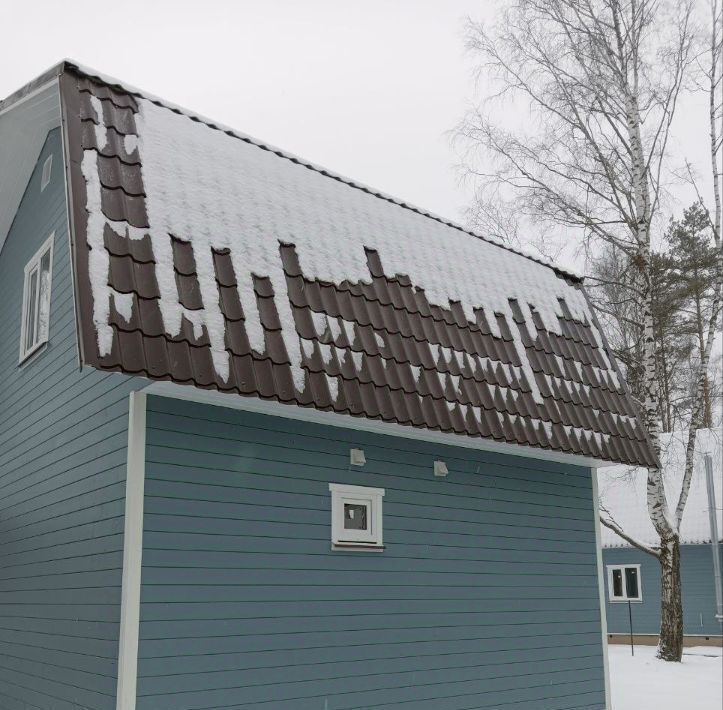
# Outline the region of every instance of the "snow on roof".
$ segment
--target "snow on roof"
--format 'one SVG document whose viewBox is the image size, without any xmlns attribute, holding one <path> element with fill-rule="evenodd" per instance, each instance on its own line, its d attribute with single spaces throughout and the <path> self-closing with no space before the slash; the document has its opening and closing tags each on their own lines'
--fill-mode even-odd
<svg viewBox="0 0 723 710">
<path fill-rule="evenodd" d="M 414 284 L 424 289 L 431 303 L 446 307 L 450 301 L 460 302 L 469 321 L 475 321 L 474 309 L 483 306 L 488 313 L 503 313 L 512 321 L 510 299 L 535 306 L 547 330 L 559 332 L 560 299 L 565 299 L 575 319 L 589 319 L 589 307 L 581 290 L 573 289 L 550 268 L 489 241 L 472 238 L 462 231 L 445 228 L 441 234 L 437 223 L 382 201 L 361 190 L 350 190 L 338 182 L 301 167 L 293 168 L 269 151 L 263 151 L 145 100 L 140 100 L 139 145 L 151 238 L 159 263 L 173 264 L 167 233 L 194 245 L 202 294 L 212 294 L 216 289 L 211 250 L 230 248 L 235 272 L 242 286 L 241 302 L 246 308 L 246 326 L 253 349 L 264 350 L 264 335 L 252 293 L 252 274 L 270 276 L 277 301 L 284 339 L 298 389 L 304 387 L 300 347 L 286 290 L 286 280 L 279 255 L 279 242 L 295 243 L 304 273 L 320 280 L 334 283 L 369 280 L 366 250 L 377 250 L 390 274 L 407 273 Z M 224 339 L 224 325 L 220 310 L 207 307 L 204 319 L 217 371 L 226 380 L 229 364 Z M 179 332 L 181 315 L 172 269 L 166 270 L 171 279 L 160 278 L 161 306 L 170 333 Z M 516 341 L 523 363 L 527 363 L 519 336 Z M 535 378 L 526 372 L 535 392 Z M 529 314 L 528 327 L 535 327 Z"/>
<path fill-rule="evenodd" d="M 647 512 L 646 490 L 647 470 L 626 466 L 613 466 L 598 469 L 598 485 L 601 504 L 609 511 L 612 518 L 630 536 L 649 545 L 657 544 L 659 540 Z M 710 452 L 713 462 L 714 480 L 719 537 L 723 540 L 723 481 L 722 448 L 723 442 L 721 429 L 702 429 L 697 432 L 694 459 L 694 468 L 689 495 L 681 526 L 681 542 L 685 544 L 696 544 L 710 542 L 709 508 L 703 455 Z M 670 509 L 675 510 L 680 492 L 684 470 L 687 441 L 687 431 L 661 435 L 661 462 L 663 466 L 666 495 Z M 601 542 L 604 548 L 630 546 L 609 528 L 602 526 Z"/>
<path fill-rule="evenodd" d="M 260 140 L 222 123 L 150 93 L 70 59 L 66 59 L 61 63 L 66 67 L 77 70 L 85 76 L 92 77 L 111 87 L 116 87 L 155 105 L 169 109 L 174 112 L 251 144 L 262 148 L 284 158 L 397 205 L 404 207 L 448 226 L 548 267 L 559 273 L 572 279 L 581 281 L 585 278 L 582 273 L 570 266 L 558 264 L 539 253 L 521 246 L 512 245 L 489 235 L 483 235 L 445 218 L 358 181 L 351 179 L 325 167 L 314 163 L 281 148 Z"/>
<path fill-rule="evenodd" d="M 87 364 L 382 419 L 559 450 L 609 461 L 647 463 L 653 459 L 638 413 L 627 394 L 578 278 L 277 150 L 158 101 L 69 71 L 63 83 L 68 110 L 72 189 L 77 198 L 75 223 L 83 357 Z"/>
</svg>

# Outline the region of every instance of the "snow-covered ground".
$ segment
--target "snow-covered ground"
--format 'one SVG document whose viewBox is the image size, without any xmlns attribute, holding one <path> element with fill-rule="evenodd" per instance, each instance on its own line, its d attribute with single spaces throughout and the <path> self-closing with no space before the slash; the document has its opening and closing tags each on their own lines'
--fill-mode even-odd
<svg viewBox="0 0 723 710">
<path fill-rule="evenodd" d="M 723 706 L 723 659 L 720 648 L 702 647 L 686 649 L 682 664 L 661 662 L 655 658 L 656 647 L 635 646 L 635 656 L 631 657 L 629 646 L 610 645 L 609 652 L 612 710 L 706 710 L 720 710 Z"/>
</svg>

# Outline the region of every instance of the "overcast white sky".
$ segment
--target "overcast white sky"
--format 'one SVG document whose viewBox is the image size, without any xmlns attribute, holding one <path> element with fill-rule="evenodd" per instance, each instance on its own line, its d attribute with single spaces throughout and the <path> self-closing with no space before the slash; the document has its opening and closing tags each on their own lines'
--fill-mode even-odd
<svg viewBox="0 0 723 710">
<path fill-rule="evenodd" d="M 455 220 L 469 197 L 457 184 L 447 132 L 457 123 L 472 92 L 470 74 L 463 50 L 462 29 L 467 13 L 480 17 L 491 4 L 482 0 L 296 0 L 173 0 L 127 0 L 114 4 L 96 1 L 0 0 L 0 24 L 4 29 L 0 52 L 0 96 L 5 96 L 65 56 L 387 192 Z"/>
<path fill-rule="evenodd" d="M 470 198 L 470 190 L 459 184 L 448 134 L 462 115 L 473 94 L 470 59 L 463 52 L 464 17 L 492 18 L 497 0 L 156 0 L 127 0 L 114 4 L 97 0 L 0 0 L 0 25 L 4 29 L 0 52 L 0 97 L 4 97 L 66 56 L 384 191 L 456 221 Z M 706 126 L 703 111 L 683 110 L 678 139 L 687 153 L 705 160 Z M 689 195 L 681 194 L 677 210 L 690 202 Z"/>
</svg>

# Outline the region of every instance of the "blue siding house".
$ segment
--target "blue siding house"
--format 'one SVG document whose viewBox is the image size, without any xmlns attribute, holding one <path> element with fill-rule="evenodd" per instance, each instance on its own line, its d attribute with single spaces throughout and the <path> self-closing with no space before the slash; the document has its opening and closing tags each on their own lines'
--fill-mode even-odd
<svg viewBox="0 0 723 710">
<path fill-rule="evenodd" d="M 723 568 L 723 464 L 723 434 L 720 429 L 702 429 L 697 431 L 692 481 L 681 528 L 681 572 L 684 645 L 723 644 L 723 610 L 720 606 L 723 589 L 716 593 L 714 554 L 720 559 L 719 568 Z M 603 527 L 601 537 L 605 574 L 608 634 L 612 642 L 628 642 L 632 623 L 632 632 L 638 642 L 656 644 L 660 626 L 660 566 L 656 558 L 630 545 L 610 529 Z M 654 546 L 659 542 L 647 512 L 646 493 L 646 471 L 625 466 L 601 468 L 598 474 L 601 503 L 626 533 L 644 544 Z M 679 495 L 684 471 L 687 432 L 663 435 L 661 439 L 661 462 L 665 471 L 666 493 L 672 500 Z M 706 454 L 710 455 L 712 467 L 713 498 L 709 497 L 704 460 Z M 715 511 L 715 530 L 711 533 L 711 509 Z"/>
<path fill-rule="evenodd" d="M 606 628 L 595 469 L 614 464 L 645 466 L 656 462 L 643 426 L 587 300 L 579 277 L 66 60 L 0 103 L 0 399 L 4 415 L 0 420 L 0 710 L 393 709 L 601 710 L 608 707 Z"/>
</svg>

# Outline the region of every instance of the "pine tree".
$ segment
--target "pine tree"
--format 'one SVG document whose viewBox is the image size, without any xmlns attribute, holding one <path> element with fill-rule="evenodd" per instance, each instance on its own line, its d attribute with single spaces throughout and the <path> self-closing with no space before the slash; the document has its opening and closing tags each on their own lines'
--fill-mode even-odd
<svg viewBox="0 0 723 710">
<path fill-rule="evenodd" d="M 715 295 L 716 271 L 720 257 L 711 238 L 710 218 L 702 204 L 697 201 L 686 210 L 681 220 L 672 222 L 666 236 L 671 260 L 671 288 L 682 302 L 680 306 L 681 334 L 687 336 L 692 340 L 693 364 L 697 364 L 702 356 L 705 346 L 705 329 L 710 317 Z M 706 375 L 704 384 L 702 426 L 709 427 L 713 426 L 711 379 Z M 694 376 L 688 379 L 687 409 L 694 394 L 695 383 Z M 689 369 L 694 373 L 695 367 Z"/>
</svg>

